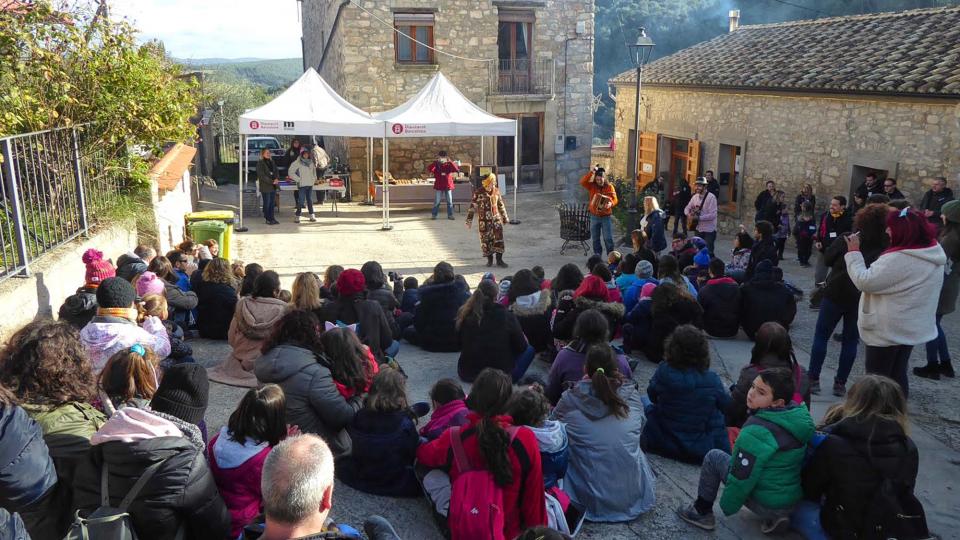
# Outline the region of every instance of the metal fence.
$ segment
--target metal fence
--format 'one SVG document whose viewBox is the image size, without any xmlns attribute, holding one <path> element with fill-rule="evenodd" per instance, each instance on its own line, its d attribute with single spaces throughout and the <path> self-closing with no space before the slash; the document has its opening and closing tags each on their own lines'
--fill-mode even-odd
<svg viewBox="0 0 960 540">
<path fill-rule="evenodd" d="M 16 275 L 29 275 L 29 265 L 47 252 L 89 231 L 92 220 L 115 204 L 127 170 L 108 166 L 107 152 L 102 145 L 92 144 L 96 136 L 93 126 L 87 124 L 8 137 L 0 139 L 0 258 L 0 281 Z"/>
<path fill-rule="evenodd" d="M 546 95 L 553 94 L 555 86 L 555 64 L 552 58 L 540 58 L 536 59 L 502 59 L 491 63 L 489 81 L 489 90 L 492 95 L 521 95 L 525 94 Z"/>
</svg>

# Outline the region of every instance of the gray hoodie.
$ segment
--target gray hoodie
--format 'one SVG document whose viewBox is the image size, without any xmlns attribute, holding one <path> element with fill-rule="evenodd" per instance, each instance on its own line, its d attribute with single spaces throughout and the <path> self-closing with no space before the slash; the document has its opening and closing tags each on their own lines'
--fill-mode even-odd
<svg viewBox="0 0 960 540">
<path fill-rule="evenodd" d="M 628 521 L 651 509 L 655 502 L 655 477 L 640 447 L 640 437 L 645 421 L 644 409 L 637 384 L 626 380 L 617 392 L 630 408 L 627 418 L 617 418 L 603 402 L 594 395 L 591 380 L 581 380 L 577 385 L 564 393 L 552 414 L 552 418 L 565 422 L 570 448 L 569 466 L 564 482 L 564 488 L 572 499 L 586 508 L 586 520 L 608 522 Z"/>
</svg>

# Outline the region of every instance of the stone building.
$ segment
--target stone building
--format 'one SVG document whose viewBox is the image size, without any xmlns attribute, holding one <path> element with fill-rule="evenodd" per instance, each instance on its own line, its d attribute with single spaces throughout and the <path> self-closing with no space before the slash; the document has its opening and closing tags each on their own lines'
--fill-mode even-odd
<svg viewBox="0 0 960 540">
<path fill-rule="evenodd" d="M 330 0 L 302 0 L 303 54 L 306 66 L 313 66 L 346 100 L 371 113 L 402 105 L 440 70 L 470 100 L 495 115 L 520 119 L 521 188 L 557 190 L 576 181 L 580 172 L 589 166 L 592 136 L 593 0 Z M 446 149 L 452 158 L 476 165 L 495 165 L 512 180 L 514 166 L 513 137 L 461 138 L 392 140 L 390 144 L 390 169 L 395 178 L 421 176 L 439 149 Z M 324 138 L 329 152 L 347 157 L 353 170 L 367 171 L 365 139 Z M 380 141 L 375 142 L 374 168 L 380 169 Z"/>
<path fill-rule="evenodd" d="M 661 172 L 672 183 L 679 180 L 691 181 L 711 169 L 721 182 L 721 227 L 728 232 L 743 222 L 752 222 L 753 202 L 767 180 L 775 180 L 791 201 L 806 182 L 813 185 L 821 211 L 833 195 L 847 196 L 861 184 L 867 171 L 895 179 L 909 200 L 918 201 L 935 176 L 944 176 L 956 190 L 960 167 L 960 8 L 953 7 L 738 27 L 739 12 L 731 12 L 731 32 L 650 63 L 643 72 L 639 146 L 634 144 L 635 71 L 624 72 L 610 81 L 616 92 L 615 174 L 629 174 L 639 149 L 639 180 L 642 185 Z"/>
</svg>

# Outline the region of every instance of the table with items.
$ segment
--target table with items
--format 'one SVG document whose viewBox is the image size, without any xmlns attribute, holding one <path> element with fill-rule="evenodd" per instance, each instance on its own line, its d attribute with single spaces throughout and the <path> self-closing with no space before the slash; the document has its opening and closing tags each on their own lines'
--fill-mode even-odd
<svg viewBox="0 0 960 540">
<path fill-rule="evenodd" d="M 338 204 L 339 199 L 346 194 L 346 179 L 338 175 L 325 175 L 317 180 L 313 187 L 313 192 L 330 192 L 332 196 L 328 197 L 331 202 L 331 211 L 339 217 Z M 279 191 L 297 191 L 298 189 L 296 182 L 285 180 L 281 180 L 278 185 Z M 278 198 L 277 210 L 279 211 L 279 196 Z"/>
<path fill-rule="evenodd" d="M 434 178 L 395 179 L 391 177 L 389 181 L 390 204 L 435 204 Z M 462 204 L 468 204 L 472 201 L 473 186 L 468 177 L 464 176 L 454 179 L 453 202 L 458 208 Z M 383 205 L 383 195 L 382 174 L 377 170 L 377 176 L 380 182 L 375 185 L 374 200 L 375 205 Z"/>
</svg>

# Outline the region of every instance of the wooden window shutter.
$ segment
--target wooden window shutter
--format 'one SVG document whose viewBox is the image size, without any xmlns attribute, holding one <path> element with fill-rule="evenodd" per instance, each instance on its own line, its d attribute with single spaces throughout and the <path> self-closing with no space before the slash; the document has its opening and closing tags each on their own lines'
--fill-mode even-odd
<svg viewBox="0 0 960 540">
<path fill-rule="evenodd" d="M 652 132 L 641 132 L 639 142 L 637 155 L 638 163 L 638 168 L 637 189 L 638 193 L 648 184 L 656 178 L 657 174 L 657 157 L 659 138 L 659 134 Z"/>
<path fill-rule="evenodd" d="M 699 170 L 701 147 L 700 141 L 691 139 L 689 142 L 687 164 L 686 179 L 692 190 L 695 189 L 695 185 Z"/>
</svg>

